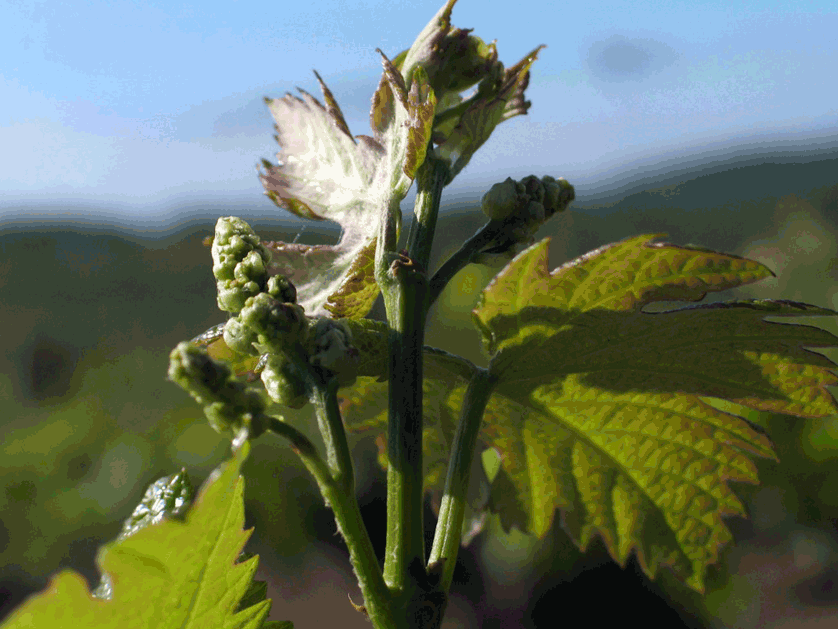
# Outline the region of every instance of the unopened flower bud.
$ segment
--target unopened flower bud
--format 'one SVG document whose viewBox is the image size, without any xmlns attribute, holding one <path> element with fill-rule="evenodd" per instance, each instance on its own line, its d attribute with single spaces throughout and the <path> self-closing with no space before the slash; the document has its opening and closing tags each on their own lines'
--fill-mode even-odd
<svg viewBox="0 0 838 629">
<path fill-rule="evenodd" d="M 237 434 L 246 422 L 252 438 L 258 437 L 266 428 L 261 422 L 266 403 L 255 390 L 247 388 L 243 382 L 234 377 L 228 366 L 209 357 L 205 350 L 183 341 L 170 353 L 169 379 L 177 384 L 192 396 L 202 406 L 211 426 L 218 432 Z"/>
<path fill-rule="evenodd" d="M 256 334 L 256 340 L 251 342 L 257 346 L 258 353 L 265 353 L 278 352 L 290 344 L 302 342 L 302 333 L 306 330 L 308 323 L 302 307 L 296 304 L 281 302 L 266 293 L 261 293 L 254 297 L 247 300 L 238 317 L 243 326 L 251 330 L 242 337 L 242 343 L 247 339 L 246 334 Z"/>
<path fill-rule="evenodd" d="M 544 222 L 546 215 L 544 206 L 538 200 L 531 200 L 527 205 L 522 219 L 529 223 L 535 223 L 539 225 Z"/>
<path fill-rule="evenodd" d="M 268 279 L 265 291 L 275 299 L 281 302 L 292 303 L 296 303 L 296 288 L 285 276 L 279 275 L 274 275 Z"/>
<path fill-rule="evenodd" d="M 575 191 L 572 185 L 563 178 L 555 179 L 549 176 L 544 176 L 542 180 L 545 192 L 543 202 L 548 219 L 557 212 L 564 211 L 575 198 Z"/>
<path fill-rule="evenodd" d="M 534 175 L 530 175 L 521 180 L 519 185 L 523 186 L 526 195 L 528 199 L 534 200 L 542 202 L 544 198 L 544 187 L 540 179 Z"/>
<path fill-rule="evenodd" d="M 503 220 L 514 214 L 518 210 L 521 199 L 519 196 L 518 185 L 512 178 L 508 178 L 503 182 L 494 184 L 486 194 L 482 197 L 481 207 L 484 214 L 489 218 L 493 220 Z"/>
<path fill-rule="evenodd" d="M 227 346 L 234 351 L 242 354 L 254 356 L 260 354 L 253 344 L 258 343 L 258 336 L 255 330 L 241 322 L 240 317 L 235 317 L 228 320 L 224 326 L 223 331 L 223 339 Z"/>
<path fill-rule="evenodd" d="M 295 409 L 302 408 L 309 400 L 308 394 L 304 379 L 304 375 L 300 372 L 299 367 L 283 353 L 267 355 L 263 362 L 260 376 L 271 399 L 277 403 Z"/>
<path fill-rule="evenodd" d="M 217 284 L 218 296 L 217 301 L 220 309 L 229 312 L 237 312 L 241 310 L 246 300 L 260 293 L 265 286 L 268 279 L 267 265 L 271 260 L 271 254 L 246 222 L 236 217 L 226 217 L 218 220 L 212 246 L 213 271 Z"/>
</svg>

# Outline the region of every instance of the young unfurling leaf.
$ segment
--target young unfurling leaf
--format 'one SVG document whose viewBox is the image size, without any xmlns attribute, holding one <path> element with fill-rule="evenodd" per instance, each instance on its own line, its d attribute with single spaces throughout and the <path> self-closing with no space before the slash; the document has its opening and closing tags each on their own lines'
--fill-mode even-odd
<svg viewBox="0 0 838 629">
<path fill-rule="evenodd" d="M 490 136 L 497 125 L 517 115 L 525 115 L 531 104 L 523 98 L 529 79 L 529 69 L 543 46 L 539 46 L 518 63 L 506 70 L 499 60 L 495 42 L 487 44 L 479 37 L 471 34 L 471 29 L 459 29 L 451 25 L 451 12 L 457 0 L 448 0 L 421 32 L 410 48 L 397 56 L 393 64 L 399 68 L 409 88 L 418 68 L 423 68 L 437 101 L 435 111 L 432 137 L 436 145 L 435 154 L 450 163 L 449 184 L 467 164 L 475 152 Z M 373 127 L 392 98 L 387 85 L 382 82 L 377 92 L 373 114 Z M 467 99 L 460 93 L 476 85 L 476 92 Z"/>
<path fill-rule="evenodd" d="M 429 140 L 436 100 L 421 71 L 408 92 L 398 70 L 384 57 L 383 81 L 396 97 L 392 104 L 392 117 L 374 129 L 374 137 L 360 135 L 353 138 L 335 98 L 317 74 L 327 107 L 301 89 L 302 99 L 288 94 L 280 99 L 265 99 L 276 122 L 276 139 L 281 147 L 277 166 L 263 160 L 266 170 L 260 177 L 268 195 L 277 205 L 302 217 L 317 220 L 331 220 L 341 225 L 343 233 L 339 244 L 314 246 L 280 243 L 265 243 L 273 255 L 269 273 L 285 275 L 297 288 L 299 302 L 309 315 L 361 318 L 367 314 L 378 292 L 372 272 L 375 239 L 382 221 L 390 222 L 395 233 L 399 230 L 401 215 L 398 204 L 408 191 L 416 169 L 422 163 Z"/>
<path fill-rule="evenodd" d="M 398 202 L 404 197 L 428 149 L 450 164 L 449 182 L 461 171 L 500 122 L 527 113 L 530 103 L 524 99 L 530 68 L 541 47 L 535 49 L 519 63 L 505 70 L 493 43 L 488 45 L 467 30 L 451 27 L 450 16 L 455 0 L 449 0 L 419 35 L 413 45 L 392 62 L 382 53 L 384 70 L 372 103 L 371 118 L 373 136 L 352 136 L 336 99 L 317 74 L 326 105 L 301 89 L 302 98 L 287 94 L 281 99 L 265 99 L 276 122 L 276 140 L 281 146 L 276 166 L 263 159 L 264 172 L 259 174 L 267 194 L 277 205 L 301 217 L 313 220 L 332 220 L 342 226 L 342 236 L 338 245 L 305 245 L 277 242 L 264 244 L 273 252 L 269 273 L 285 275 L 299 290 L 299 302 L 309 315 L 324 315 L 336 318 L 363 318 L 369 311 L 378 293 L 372 268 L 377 236 L 382 223 L 397 240 L 401 219 Z M 477 84 L 477 92 L 465 101 L 459 92 Z"/>
</svg>

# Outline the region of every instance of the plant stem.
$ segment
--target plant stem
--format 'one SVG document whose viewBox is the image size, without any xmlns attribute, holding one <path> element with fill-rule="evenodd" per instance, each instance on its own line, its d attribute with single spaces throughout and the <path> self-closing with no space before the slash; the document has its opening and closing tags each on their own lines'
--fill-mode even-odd
<svg viewBox="0 0 838 629">
<path fill-rule="evenodd" d="M 315 479 L 327 505 L 332 508 L 338 528 L 346 543 L 350 554 L 350 560 L 359 583 L 364 600 L 366 614 L 377 629 L 397 629 L 401 626 L 394 619 L 390 602 L 390 594 L 383 578 L 380 566 L 367 530 L 363 522 L 354 491 L 347 492 L 341 483 L 336 480 L 330 468 L 323 460 L 310 440 L 293 426 L 268 416 L 270 430 L 289 440 L 292 448 Z M 336 404 L 335 389 L 324 387 L 327 397 L 331 391 Z M 329 404 L 317 405 L 318 417 Z"/>
<path fill-rule="evenodd" d="M 424 567 L 423 490 L 422 437 L 423 376 L 422 352 L 427 304 L 427 277 L 407 257 L 393 263 L 390 273 L 397 279 L 394 308 L 388 308 L 388 318 L 391 328 L 389 343 L 390 354 L 389 383 L 387 531 L 384 571 L 384 579 L 392 591 L 405 594 L 409 599 L 414 583 L 409 583 L 408 567 L 417 564 Z"/>
<path fill-rule="evenodd" d="M 448 176 L 448 166 L 430 158 L 417 171 L 418 196 L 416 200 L 415 219 L 408 238 L 408 250 L 397 254 L 394 233 L 401 215 L 398 207 L 390 207 L 380 224 L 375 262 L 375 275 L 385 303 L 389 328 L 389 376 L 387 500 L 387 534 L 383 576 L 392 596 L 393 610 L 405 627 L 438 626 L 444 606 L 437 603 L 430 608 L 440 612 L 433 622 L 419 619 L 428 609 L 428 602 L 438 601 L 438 592 L 429 591 L 425 562 L 423 517 L 424 477 L 422 441 L 423 383 L 423 349 L 425 322 L 429 303 L 426 271 L 439 209 L 441 191 Z"/>
<path fill-rule="evenodd" d="M 492 244 L 498 236 L 498 225 L 496 221 L 490 221 L 483 226 L 450 257 L 443 264 L 434 274 L 429 283 L 429 304 L 433 304 L 447 285 L 459 271 L 472 262 L 473 258 Z"/>
<path fill-rule="evenodd" d="M 314 402 L 319 429 L 326 445 L 327 461 L 333 479 L 346 493 L 354 496 L 355 485 L 354 472 L 350 451 L 337 400 L 338 380 L 334 377 L 329 378 L 327 382 L 323 383 L 318 375 L 312 374 L 312 383 L 314 387 Z"/>
<path fill-rule="evenodd" d="M 462 415 L 455 434 L 437 525 L 429 562 L 429 569 L 435 566 L 441 567 L 441 580 L 440 585 L 443 592 L 448 592 L 453 575 L 460 543 L 472 462 L 484 411 L 492 392 L 495 381 L 486 369 L 479 368 L 470 382 L 464 397 Z"/>
<path fill-rule="evenodd" d="M 414 208 L 414 219 L 408 237 L 407 245 L 408 255 L 422 269 L 428 269 L 429 261 L 439 210 L 442 191 L 449 174 L 449 166 L 442 160 L 435 159 L 429 155 L 416 173 L 417 193 Z"/>
</svg>

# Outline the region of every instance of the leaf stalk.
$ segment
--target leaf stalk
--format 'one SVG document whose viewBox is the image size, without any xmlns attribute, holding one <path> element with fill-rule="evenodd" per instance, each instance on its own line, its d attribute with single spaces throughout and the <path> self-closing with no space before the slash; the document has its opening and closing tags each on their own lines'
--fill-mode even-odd
<svg viewBox="0 0 838 629">
<path fill-rule="evenodd" d="M 449 257 L 433 275 L 429 283 L 429 304 L 433 304 L 447 285 L 457 273 L 471 263 L 475 257 L 494 243 L 499 236 L 499 221 L 489 221 L 461 246 L 459 250 Z"/>
<path fill-rule="evenodd" d="M 430 572 L 441 572 L 440 585 L 443 592 L 447 593 L 450 587 L 460 544 L 472 463 L 474 457 L 483 414 L 497 379 L 486 369 L 478 368 L 469 384 L 464 397 L 461 419 L 457 426 L 445 483 L 444 491 L 428 566 Z"/>
<path fill-rule="evenodd" d="M 392 611 L 390 594 L 384 581 L 380 566 L 367 530 L 362 518 L 353 487 L 352 491 L 346 491 L 345 484 L 347 476 L 338 481 L 329 465 L 322 459 L 313 443 L 302 433 L 292 426 L 274 417 L 268 416 L 270 430 L 288 440 L 292 448 L 314 478 L 327 505 L 332 508 L 337 526 L 348 548 L 352 565 L 364 599 L 364 611 L 377 629 L 397 629 L 401 626 L 395 621 Z M 317 394 L 325 403 L 316 405 L 318 417 L 332 407 L 331 400 L 337 409 L 336 387 L 331 386 L 332 379 L 329 385 L 322 388 L 322 393 Z"/>
<path fill-rule="evenodd" d="M 338 379 L 332 376 L 325 382 L 317 375 L 312 372 L 313 398 L 319 429 L 326 445 L 327 461 L 332 478 L 345 493 L 354 496 L 355 486 L 354 471 L 350 451 L 337 400 L 337 393 L 339 386 Z"/>
</svg>

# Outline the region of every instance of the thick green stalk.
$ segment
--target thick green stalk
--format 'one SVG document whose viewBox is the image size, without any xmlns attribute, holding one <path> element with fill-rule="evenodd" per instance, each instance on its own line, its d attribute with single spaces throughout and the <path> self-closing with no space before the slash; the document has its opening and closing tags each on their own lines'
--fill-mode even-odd
<svg viewBox="0 0 838 629">
<path fill-rule="evenodd" d="M 408 250 L 399 254 L 381 245 L 387 242 L 387 231 L 382 229 L 377 256 L 376 277 L 383 293 L 390 328 L 389 347 L 390 359 L 389 380 L 387 536 L 383 579 L 397 598 L 396 607 L 403 611 L 409 627 L 415 622 L 413 611 L 425 605 L 428 591 L 425 558 L 423 519 L 424 480 L 422 452 L 423 368 L 422 351 L 428 302 L 427 266 L 437 220 L 442 189 L 448 176 L 447 164 L 429 158 L 417 172 L 417 195 L 414 220 L 408 239 Z M 384 268 L 385 254 L 389 257 L 390 264 Z"/>
<path fill-rule="evenodd" d="M 384 567 L 384 579 L 393 597 L 394 613 L 405 628 L 438 627 L 444 606 L 438 602 L 440 593 L 429 583 L 425 568 L 423 513 L 424 471 L 422 457 L 423 361 L 424 329 L 429 302 L 426 270 L 433 239 L 441 195 L 448 173 L 447 165 L 429 159 L 417 172 L 418 190 L 414 222 L 408 237 L 408 250 L 397 253 L 394 231 L 400 211 L 391 207 L 379 230 L 375 264 L 376 279 L 384 299 L 389 327 L 389 369 L 387 534 Z"/>
<path fill-rule="evenodd" d="M 416 173 L 417 193 L 414 208 L 414 218 L 408 237 L 407 248 L 409 257 L 422 269 L 428 269 L 429 261 L 439 210 L 442 191 L 450 171 L 449 167 L 444 161 L 433 158 L 429 155 L 420 167 Z"/>
<path fill-rule="evenodd" d="M 338 528 L 348 547 L 351 562 L 364 598 L 364 610 L 376 629 L 398 629 L 402 626 L 393 616 L 390 594 L 384 581 L 380 566 L 367 530 L 363 521 L 354 491 L 347 492 L 342 483 L 336 480 L 330 468 L 323 460 L 310 440 L 295 428 L 273 417 L 268 417 L 270 430 L 289 440 L 292 448 L 315 479 L 327 505 L 332 508 Z M 318 416 L 332 404 L 317 405 Z"/>
<path fill-rule="evenodd" d="M 437 525 L 429 562 L 429 567 L 441 572 L 440 586 L 443 592 L 448 592 L 453 575 L 460 543 L 472 462 L 484 411 L 493 390 L 494 379 L 486 369 L 478 368 L 467 389 L 464 399 L 461 418 L 456 430 Z"/>
<path fill-rule="evenodd" d="M 423 498 L 423 477 L 422 444 L 423 373 L 422 352 L 427 302 L 427 277 L 406 256 L 392 264 L 390 273 L 397 280 L 394 308 L 388 311 L 390 326 L 390 361 L 388 439 L 388 465 L 387 536 L 384 569 L 384 578 L 391 590 L 409 597 L 413 584 L 409 582 L 408 566 L 424 565 Z"/>
</svg>

